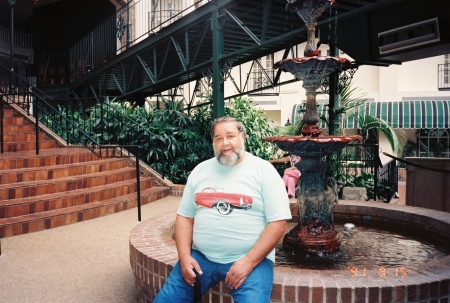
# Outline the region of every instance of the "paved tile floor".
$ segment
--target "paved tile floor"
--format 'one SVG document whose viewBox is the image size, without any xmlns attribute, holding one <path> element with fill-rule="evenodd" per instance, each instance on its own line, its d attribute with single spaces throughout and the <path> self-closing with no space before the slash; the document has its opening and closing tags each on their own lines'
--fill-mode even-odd
<svg viewBox="0 0 450 303">
<path fill-rule="evenodd" d="M 398 184 L 398 198 L 394 198 L 389 202 L 392 204 L 402 205 L 406 205 L 406 181 L 399 181 Z"/>
<path fill-rule="evenodd" d="M 1 239 L 0 274 L 0 303 L 26 303 L 30 302 L 39 303 L 68 303 L 72 302 L 83 303 L 123 303 L 136 302 L 136 294 L 133 275 L 129 261 L 129 247 L 128 240 L 132 228 L 138 224 L 137 215 L 137 208 L 115 214 L 49 230 Z M 178 205 L 179 197 L 168 197 L 164 199 L 142 206 L 142 221 L 175 211 Z"/>
</svg>

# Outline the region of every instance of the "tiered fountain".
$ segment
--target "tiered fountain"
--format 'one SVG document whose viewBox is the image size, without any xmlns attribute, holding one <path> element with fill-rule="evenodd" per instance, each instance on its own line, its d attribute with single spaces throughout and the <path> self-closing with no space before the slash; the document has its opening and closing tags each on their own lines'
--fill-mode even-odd
<svg viewBox="0 0 450 303">
<path fill-rule="evenodd" d="M 282 136 L 266 137 L 262 140 L 275 143 L 279 148 L 292 154 L 301 156 L 302 160 L 297 165 L 301 172 L 302 176 L 297 186 L 298 224 L 287 233 L 283 241 L 283 248 L 298 254 L 307 253 L 316 253 L 321 256 L 336 252 L 341 247 L 338 235 L 334 228 L 333 217 L 333 211 L 334 205 L 337 201 L 337 184 L 333 177 L 326 177 L 327 165 L 322 158 L 342 149 L 351 141 L 362 140 L 361 136 L 323 136 L 321 131 L 317 125 L 318 119 L 316 99 L 317 90 L 321 84 L 321 80 L 333 72 L 342 70 L 350 67 L 350 61 L 341 57 L 320 56 L 315 42 L 316 20 L 330 5 L 330 0 L 293 0 L 286 7 L 301 16 L 305 22 L 308 32 L 308 38 L 303 58 L 295 58 L 285 59 L 275 63 L 274 67 L 293 74 L 297 80 L 302 81 L 306 92 L 306 111 L 303 117 L 303 126 L 301 132 L 302 136 Z"/>
</svg>

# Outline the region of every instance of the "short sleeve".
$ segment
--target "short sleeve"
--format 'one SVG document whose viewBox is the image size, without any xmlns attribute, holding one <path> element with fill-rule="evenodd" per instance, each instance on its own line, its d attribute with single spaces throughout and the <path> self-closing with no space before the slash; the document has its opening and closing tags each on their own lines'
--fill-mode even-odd
<svg viewBox="0 0 450 303">
<path fill-rule="evenodd" d="M 177 214 L 182 216 L 191 218 L 195 216 L 196 208 L 194 202 L 194 191 L 191 183 L 188 178 L 187 184 L 185 186 L 178 210 L 177 209 Z"/>
</svg>

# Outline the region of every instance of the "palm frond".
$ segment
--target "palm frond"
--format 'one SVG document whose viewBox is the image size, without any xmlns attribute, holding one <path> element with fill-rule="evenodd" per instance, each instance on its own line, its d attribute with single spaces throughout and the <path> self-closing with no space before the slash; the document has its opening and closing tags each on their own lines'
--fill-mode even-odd
<svg viewBox="0 0 450 303">
<path fill-rule="evenodd" d="M 391 127 L 385 120 L 369 115 L 365 115 L 364 113 L 360 113 L 354 117 L 358 119 L 358 124 L 361 128 L 363 133 L 371 129 L 377 129 L 383 133 L 387 139 L 393 151 L 400 151 L 402 147 L 406 141 L 407 137 L 405 131 L 400 129 L 396 130 Z"/>
</svg>

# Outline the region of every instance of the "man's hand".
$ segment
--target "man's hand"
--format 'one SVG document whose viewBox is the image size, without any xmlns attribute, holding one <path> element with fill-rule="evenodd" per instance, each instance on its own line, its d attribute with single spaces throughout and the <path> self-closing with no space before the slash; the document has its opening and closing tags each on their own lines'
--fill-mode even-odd
<svg viewBox="0 0 450 303">
<path fill-rule="evenodd" d="M 200 274 L 202 274 L 201 268 L 196 260 L 190 256 L 189 257 L 185 257 L 182 261 L 180 258 L 180 266 L 182 275 L 185 282 L 189 285 L 194 286 L 194 284 L 196 280 L 196 276 L 194 270 L 194 269 Z"/>
<path fill-rule="evenodd" d="M 246 256 L 238 260 L 231 266 L 229 271 L 226 276 L 225 281 L 230 289 L 235 289 L 239 288 L 257 265 L 267 256 L 284 234 L 286 230 L 287 224 L 287 220 L 271 221 L 266 227 L 258 240 Z"/>
<path fill-rule="evenodd" d="M 194 268 L 199 274 L 203 274 L 197 261 L 191 256 L 192 236 L 193 226 L 194 222 L 194 218 L 190 218 L 177 215 L 175 223 L 175 238 L 179 259 L 182 276 L 185 282 L 189 285 L 193 286 L 196 280 L 196 276 L 193 270 Z"/>
<path fill-rule="evenodd" d="M 236 289 L 240 287 L 245 281 L 252 271 L 257 264 L 253 264 L 250 259 L 246 256 L 236 261 L 230 268 L 227 274 L 225 279 L 225 283 L 227 284 L 230 289 Z"/>
</svg>

